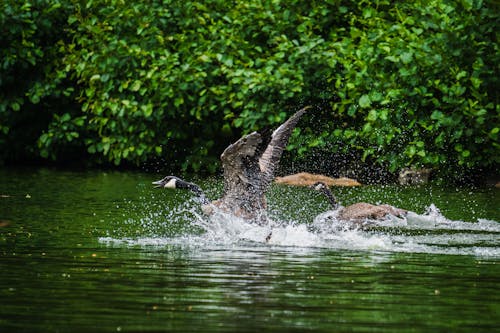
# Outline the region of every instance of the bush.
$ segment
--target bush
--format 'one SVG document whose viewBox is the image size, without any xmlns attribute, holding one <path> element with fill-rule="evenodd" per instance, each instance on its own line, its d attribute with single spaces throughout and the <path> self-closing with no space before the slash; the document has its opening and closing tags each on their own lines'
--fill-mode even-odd
<svg viewBox="0 0 500 333">
<path fill-rule="evenodd" d="M 329 77 L 341 100 L 332 102 L 332 121 L 346 125 L 323 133 L 324 142 L 343 142 L 340 146 L 347 150 L 357 148 L 361 150 L 363 159 L 369 158 L 386 165 L 393 171 L 404 166 L 420 166 L 463 165 L 469 168 L 493 166 L 499 162 L 498 120 L 499 113 L 497 88 L 499 56 L 497 38 L 498 12 L 479 2 L 418 1 L 414 3 L 403 2 L 396 4 L 387 3 L 375 6 L 360 5 L 347 30 L 332 32 L 331 44 L 343 68 Z"/>
<path fill-rule="evenodd" d="M 4 4 L 0 24 L 11 33 L 2 35 L 2 52 L 0 116 L 0 144 L 4 152 L 2 160 L 12 159 L 12 143 L 24 141 L 29 153 L 60 161 L 83 152 L 96 163 L 131 163 L 140 165 L 155 159 L 166 160 L 171 168 L 215 172 L 218 167 L 218 156 L 229 142 L 252 130 L 281 123 L 292 111 L 307 103 L 319 106 L 295 133 L 289 148 L 305 157 L 318 150 L 333 154 L 349 154 L 394 170 L 406 166 L 462 166 L 467 169 L 492 167 L 499 163 L 498 118 L 499 112 L 497 95 L 499 54 L 497 40 L 498 10 L 492 2 L 443 0 L 407 2 L 367 1 L 362 3 L 347 1 L 312 2 L 294 1 L 234 1 L 230 7 L 225 0 L 143 2 L 108 0 L 81 2 L 67 0 L 56 2 L 36 1 L 31 5 L 9 1 Z M 33 132 L 29 139 L 22 139 L 21 130 L 12 135 L 13 129 L 27 127 Z M 23 117 L 34 122 L 21 126 Z"/>
<path fill-rule="evenodd" d="M 6 0 L 0 6 L 0 25 L 2 32 L 0 39 L 0 163 L 9 160 L 19 160 L 30 159 L 39 154 L 36 143 L 41 134 L 47 127 L 53 115 L 69 104 L 73 104 L 72 100 L 65 97 L 73 88 L 70 84 L 60 87 L 61 77 L 57 76 L 56 69 L 63 66 L 59 47 L 65 43 L 66 37 L 64 29 L 68 11 L 71 7 L 70 3 L 54 1 L 40 1 L 22 2 L 11 0 Z"/>
</svg>

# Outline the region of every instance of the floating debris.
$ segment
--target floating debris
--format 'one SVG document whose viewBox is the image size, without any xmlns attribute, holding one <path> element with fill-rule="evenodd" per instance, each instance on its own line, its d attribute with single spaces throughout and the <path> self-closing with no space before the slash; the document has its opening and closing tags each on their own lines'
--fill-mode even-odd
<svg viewBox="0 0 500 333">
<path fill-rule="evenodd" d="M 314 184 L 317 182 L 322 182 L 329 186 L 345 186 L 349 187 L 356 186 L 361 186 L 361 183 L 353 179 L 345 177 L 335 178 L 329 177 L 324 175 L 307 173 L 308 172 L 302 172 L 296 174 L 290 175 L 283 177 L 276 177 L 275 183 L 282 184 L 292 185 L 297 186 L 309 186 Z"/>
</svg>

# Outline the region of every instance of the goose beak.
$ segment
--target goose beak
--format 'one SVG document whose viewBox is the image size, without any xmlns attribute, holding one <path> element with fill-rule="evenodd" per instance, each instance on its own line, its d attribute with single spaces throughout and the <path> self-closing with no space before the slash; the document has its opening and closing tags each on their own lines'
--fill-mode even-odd
<svg viewBox="0 0 500 333">
<path fill-rule="evenodd" d="M 160 188 L 164 187 L 164 182 L 163 180 L 160 180 L 152 182 L 152 185 L 155 185 L 154 188 Z"/>
<path fill-rule="evenodd" d="M 154 187 L 156 188 L 169 188 L 173 189 L 177 188 L 177 184 L 178 178 L 169 176 L 166 177 L 160 180 L 151 183 L 156 186 Z"/>
</svg>

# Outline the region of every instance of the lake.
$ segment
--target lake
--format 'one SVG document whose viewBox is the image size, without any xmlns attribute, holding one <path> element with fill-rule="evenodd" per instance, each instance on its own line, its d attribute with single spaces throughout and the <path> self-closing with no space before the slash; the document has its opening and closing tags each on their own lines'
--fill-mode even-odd
<svg viewBox="0 0 500 333">
<path fill-rule="evenodd" d="M 76 172 L 39 168 L 2 168 L 0 175 L 0 332 L 250 332 L 261 331 L 284 332 L 500 332 L 500 190 L 493 188 L 460 188 L 428 185 L 415 187 L 371 186 L 332 189 L 344 205 L 361 201 L 392 204 L 415 212 L 416 220 L 384 225 L 373 231 L 348 230 L 335 233 L 326 226 L 312 228 L 314 216 L 329 209 L 325 200 L 309 189 L 274 185 L 269 194 L 270 211 L 274 221 L 270 242 L 263 241 L 269 229 L 222 218 L 216 221 L 206 221 L 190 194 L 185 192 L 153 189 L 151 182 L 164 176 L 153 173 L 100 171 Z M 221 179 L 201 179 L 199 183 L 214 198 L 223 191 Z"/>
</svg>

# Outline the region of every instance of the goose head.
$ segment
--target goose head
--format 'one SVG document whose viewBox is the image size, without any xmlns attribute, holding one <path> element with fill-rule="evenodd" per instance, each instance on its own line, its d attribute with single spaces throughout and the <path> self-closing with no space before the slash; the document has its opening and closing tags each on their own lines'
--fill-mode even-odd
<svg viewBox="0 0 500 333">
<path fill-rule="evenodd" d="M 174 176 L 167 176 L 162 179 L 151 183 L 157 188 L 178 189 L 185 189 L 190 191 L 195 194 L 200 202 L 204 204 L 208 204 L 209 202 L 202 189 L 197 185 L 193 183 L 188 182 L 178 177 Z"/>
<path fill-rule="evenodd" d="M 312 189 L 321 193 L 327 197 L 333 209 L 338 209 L 339 205 L 335 197 L 332 193 L 329 188 L 325 183 L 321 182 L 317 182 L 309 186 Z"/>
<path fill-rule="evenodd" d="M 326 184 L 322 182 L 317 182 L 309 186 L 313 189 L 320 192 L 324 192 L 327 191 L 328 188 Z"/>
<path fill-rule="evenodd" d="M 173 189 L 184 188 L 188 188 L 189 183 L 175 176 L 167 176 L 162 179 L 157 181 L 152 182 L 153 185 L 155 185 L 155 188 L 168 188 Z"/>
</svg>

